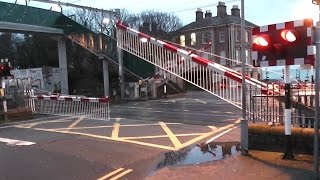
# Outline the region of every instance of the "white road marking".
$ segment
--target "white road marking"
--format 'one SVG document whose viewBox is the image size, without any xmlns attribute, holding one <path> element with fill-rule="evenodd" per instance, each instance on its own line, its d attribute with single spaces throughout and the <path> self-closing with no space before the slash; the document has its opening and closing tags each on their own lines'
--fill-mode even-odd
<svg viewBox="0 0 320 180">
<path fill-rule="evenodd" d="M 203 104 L 207 104 L 208 103 L 199 99 L 194 99 L 194 100 L 199 102 Z"/>
<path fill-rule="evenodd" d="M 10 139 L 4 138 L 0 138 L 0 142 L 6 143 L 7 145 L 14 146 L 28 146 L 36 144 L 35 142 L 24 141 L 20 140 Z"/>
</svg>

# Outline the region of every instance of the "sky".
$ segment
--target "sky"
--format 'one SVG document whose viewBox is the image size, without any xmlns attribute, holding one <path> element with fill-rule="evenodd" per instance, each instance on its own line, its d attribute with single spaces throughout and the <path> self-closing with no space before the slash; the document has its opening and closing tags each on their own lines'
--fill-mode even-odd
<svg viewBox="0 0 320 180">
<path fill-rule="evenodd" d="M 111 9 L 126 9 L 134 13 L 138 13 L 145 10 L 156 10 L 164 12 L 172 13 L 179 17 L 182 20 L 183 26 L 195 21 L 195 11 L 200 7 L 204 12 L 210 10 L 216 16 L 216 7 L 219 1 L 219 0 L 152 0 L 154 1 L 148 0 L 59 0 L 62 2 L 67 2 L 96 8 Z M 259 26 L 307 18 L 313 18 L 316 23 L 319 19 L 319 10 L 318 6 L 314 5 L 311 0 L 244 0 L 245 10 L 245 19 Z M 238 5 L 240 9 L 240 0 L 220 0 L 221 1 L 226 3 L 228 14 L 231 14 L 231 9 L 233 5 Z M 31 0 L 29 5 L 46 9 L 50 9 L 51 5 L 46 3 L 41 3 Z M 1 1 L 15 3 L 16 0 L 0 0 Z M 25 0 L 18 0 L 18 2 L 25 3 Z M 63 7 L 64 10 L 68 8 Z"/>
</svg>

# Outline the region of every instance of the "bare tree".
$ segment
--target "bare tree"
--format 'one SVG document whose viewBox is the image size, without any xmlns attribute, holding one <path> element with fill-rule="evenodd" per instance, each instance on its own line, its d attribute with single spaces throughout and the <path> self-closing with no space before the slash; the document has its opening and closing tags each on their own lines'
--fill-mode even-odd
<svg viewBox="0 0 320 180">
<path fill-rule="evenodd" d="M 176 30 L 182 27 L 182 23 L 180 19 L 176 16 L 169 13 L 164 12 L 160 12 L 151 10 L 147 10 L 140 13 L 139 17 L 141 22 L 150 24 L 152 32 L 153 31 L 158 31 L 171 32 Z"/>
</svg>

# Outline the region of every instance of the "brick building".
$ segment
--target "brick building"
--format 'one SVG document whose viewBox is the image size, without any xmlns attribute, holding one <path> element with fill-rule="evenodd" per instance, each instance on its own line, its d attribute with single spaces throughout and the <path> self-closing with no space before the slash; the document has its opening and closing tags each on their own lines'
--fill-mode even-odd
<svg viewBox="0 0 320 180">
<path fill-rule="evenodd" d="M 211 12 L 206 10 L 205 14 L 201 9 L 197 9 L 196 14 L 196 18 L 195 22 L 193 22 L 183 27 L 176 31 L 174 37 L 174 41 L 178 43 L 182 46 L 186 46 L 198 49 L 232 59 L 240 61 L 240 43 L 241 39 L 240 28 L 240 24 L 241 20 L 240 15 L 240 10 L 238 6 L 234 5 L 231 10 L 231 16 L 227 12 L 227 7 L 224 2 L 219 2 L 217 6 L 217 15 L 213 17 Z M 252 64 L 251 59 L 251 31 L 256 25 L 248 21 L 245 22 L 246 36 L 245 38 L 246 42 L 246 58 L 248 63 Z M 235 63 L 230 62 L 223 59 L 203 54 L 199 54 L 202 56 L 226 66 L 233 67 L 235 66 Z"/>
</svg>

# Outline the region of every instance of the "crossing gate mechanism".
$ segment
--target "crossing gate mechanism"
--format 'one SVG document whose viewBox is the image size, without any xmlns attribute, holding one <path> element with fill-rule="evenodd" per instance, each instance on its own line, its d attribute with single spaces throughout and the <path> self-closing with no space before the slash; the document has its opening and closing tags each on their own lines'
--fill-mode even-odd
<svg viewBox="0 0 320 180">
<path fill-rule="evenodd" d="M 118 47 L 130 53 L 135 55 L 148 62 L 192 84 L 226 101 L 242 109 L 242 97 L 241 99 L 242 90 L 241 86 L 242 80 L 242 75 L 234 70 L 203 58 L 185 50 L 176 47 L 163 41 L 159 40 L 137 31 L 124 25 L 118 21 L 117 24 L 117 43 Z M 254 87 L 260 89 L 262 93 L 270 88 L 264 83 L 247 76 L 245 81 L 248 88 Z"/>
<path fill-rule="evenodd" d="M 29 105 L 33 112 L 41 114 L 61 115 L 70 116 L 82 116 L 86 118 L 106 120 L 110 120 L 109 98 L 91 98 L 64 96 L 46 96 L 42 95 L 40 96 L 30 96 Z"/>
<path fill-rule="evenodd" d="M 199 56 L 191 52 L 175 46 L 171 44 L 155 38 L 128 27 L 118 21 L 117 24 L 117 47 L 134 55 L 160 68 L 165 71 L 174 75 L 196 86 L 237 107 L 242 109 L 242 104 L 246 103 L 246 110 L 249 120 L 256 121 L 265 121 L 280 122 L 283 115 L 283 100 L 284 92 L 280 88 L 273 85 L 272 86 L 248 76 L 245 77 L 246 91 L 247 92 L 242 92 L 242 74 L 234 70 Z M 292 107 L 301 110 L 301 113 L 308 114 L 307 109 L 311 109 L 305 105 L 293 100 L 292 103 Z M 247 97 L 246 102 L 242 102 L 242 93 L 246 93 Z"/>
</svg>

